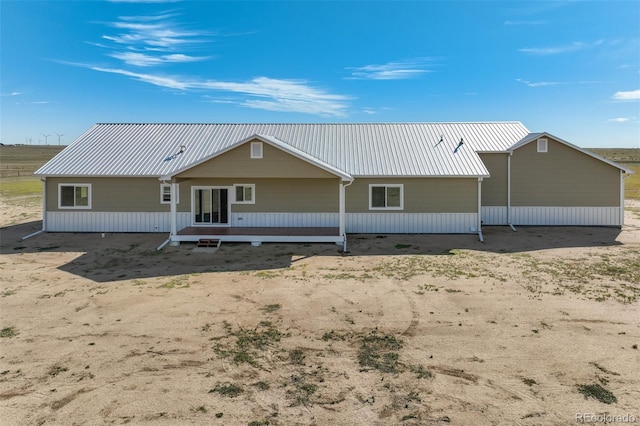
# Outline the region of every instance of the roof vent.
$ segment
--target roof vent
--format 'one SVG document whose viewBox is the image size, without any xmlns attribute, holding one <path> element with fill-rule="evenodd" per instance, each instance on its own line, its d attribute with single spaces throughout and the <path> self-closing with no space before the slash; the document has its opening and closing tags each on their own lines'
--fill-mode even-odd
<svg viewBox="0 0 640 426">
<path fill-rule="evenodd" d="M 454 154 L 458 152 L 458 150 L 462 147 L 463 143 L 464 145 L 463 138 L 461 138 L 460 141 L 457 146 L 454 150 L 453 152 Z"/>
<path fill-rule="evenodd" d="M 181 144 L 179 151 L 169 156 L 164 159 L 164 162 L 166 162 L 170 161 L 174 159 L 178 156 L 184 153 L 186 149 L 186 146 L 182 145 Z"/>
</svg>

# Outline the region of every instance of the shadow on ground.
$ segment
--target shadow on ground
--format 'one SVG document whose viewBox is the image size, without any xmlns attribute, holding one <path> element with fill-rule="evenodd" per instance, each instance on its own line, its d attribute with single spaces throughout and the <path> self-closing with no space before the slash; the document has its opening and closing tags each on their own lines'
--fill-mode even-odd
<svg viewBox="0 0 640 426">
<path fill-rule="evenodd" d="M 342 253 L 342 246 L 329 243 L 302 244 L 298 243 L 268 243 L 256 248 L 247 243 L 224 243 L 216 253 L 198 253 L 193 251 L 194 243 L 184 243 L 177 247 L 166 246 L 161 252 L 155 249 L 167 238 L 167 234 L 145 234 L 123 233 L 117 234 L 83 233 L 42 233 L 25 240 L 21 238 L 37 231 L 43 226 L 41 220 L 0 228 L 0 251 L 2 255 L 28 253 L 77 253 L 77 257 L 60 265 L 58 269 L 98 282 L 102 282 L 206 272 L 251 271 L 287 268 L 301 260 L 310 257 L 421 255 L 448 255 L 452 249 L 464 249 L 495 253 L 515 253 L 559 248 L 617 246 L 621 244 L 617 239 L 622 230 L 616 228 L 596 227 L 518 227 L 516 233 L 507 227 L 484 227 L 484 242 L 480 242 L 477 235 L 461 234 L 431 235 L 401 234 L 387 235 L 353 234 L 348 236 L 348 253 Z"/>
</svg>

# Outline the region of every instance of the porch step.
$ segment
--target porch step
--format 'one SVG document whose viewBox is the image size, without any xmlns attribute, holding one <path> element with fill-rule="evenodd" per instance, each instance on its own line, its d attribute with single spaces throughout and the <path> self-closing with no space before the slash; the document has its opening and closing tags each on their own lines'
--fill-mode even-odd
<svg viewBox="0 0 640 426">
<path fill-rule="evenodd" d="M 211 248 L 214 247 L 216 248 L 220 246 L 220 240 L 218 239 L 200 239 L 197 244 L 197 247 Z"/>
</svg>

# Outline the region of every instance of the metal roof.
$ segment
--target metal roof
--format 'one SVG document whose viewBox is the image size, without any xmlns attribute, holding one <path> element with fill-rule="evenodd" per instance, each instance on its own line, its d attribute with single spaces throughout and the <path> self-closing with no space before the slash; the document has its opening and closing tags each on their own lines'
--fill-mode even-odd
<svg viewBox="0 0 640 426">
<path fill-rule="evenodd" d="M 300 158 L 336 169 L 336 173 L 343 173 L 354 177 L 413 176 L 445 177 L 450 176 L 488 176 L 488 171 L 476 152 L 504 152 L 528 135 L 529 131 L 520 122 L 488 122 L 484 123 L 373 123 L 321 124 L 221 124 L 171 123 L 131 123 L 95 124 L 34 174 L 42 176 L 124 176 L 152 177 L 169 176 L 195 165 L 253 137 L 258 137 L 281 147 L 290 146 L 289 153 L 297 153 Z M 462 139 L 463 144 L 455 151 Z"/>
</svg>

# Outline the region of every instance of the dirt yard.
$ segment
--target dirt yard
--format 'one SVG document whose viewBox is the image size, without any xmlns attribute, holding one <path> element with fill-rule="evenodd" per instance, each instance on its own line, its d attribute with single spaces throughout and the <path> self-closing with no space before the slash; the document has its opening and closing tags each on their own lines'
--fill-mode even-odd
<svg viewBox="0 0 640 426">
<path fill-rule="evenodd" d="M 196 424 L 217 425 L 559 425 L 576 424 L 576 415 L 625 416 L 640 421 L 640 204 L 630 205 L 625 229 L 593 228 L 485 228 L 484 244 L 472 235 L 350 235 L 348 255 L 332 244 L 266 244 L 258 248 L 245 244 L 225 244 L 215 253 L 197 253 L 190 244 L 155 250 L 167 235 L 119 234 L 44 234 L 20 241 L 41 226 L 37 203 L 13 204 L 5 200 L 0 203 L 1 226 L 0 286 L 0 422 L 4 425 Z"/>
</svg>

